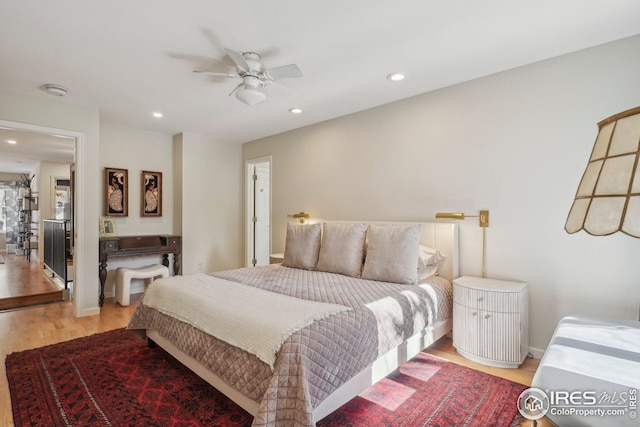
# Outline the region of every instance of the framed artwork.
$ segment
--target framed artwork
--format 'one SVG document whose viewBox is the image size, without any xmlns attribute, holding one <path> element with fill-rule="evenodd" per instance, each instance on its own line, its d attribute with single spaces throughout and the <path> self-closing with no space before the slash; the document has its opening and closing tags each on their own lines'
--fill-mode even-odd
<svg viewBox="0 0 640 427">
<path fill-rule="evenodd" d="M 146 217 L 158 217 L 162 216 L 162 173 L 160 172 L 142 171 L 141 208 L 141 216 Z"/>
<path fill-rule="evenodd" d="M 128 217 L 128 173 L 127 169 L 105 168 L 105 186 L 104 191 L 105 195 L 104 214 L 106 216 L 113 216 Z"/>
<path fill-rule="evenodd" d="M 111 237 L 116 236 L 117 232 L 116 231 L 116 226 L 114 220 L 111 218 L 105 217 L 101 217 L 99 222 L 100 234 L 101 237 Z"/>
</svg>

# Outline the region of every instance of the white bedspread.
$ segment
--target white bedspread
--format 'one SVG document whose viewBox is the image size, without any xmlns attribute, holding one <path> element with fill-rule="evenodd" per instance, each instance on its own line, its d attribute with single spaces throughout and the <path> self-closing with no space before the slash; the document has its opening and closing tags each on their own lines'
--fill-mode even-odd
<svg viewBox="0 0 640 427">
<path fill-rule="evenodd" d="M 310 301 L 284 295 L 203 274 L 187 276 L 176 276 L 155 281 L 147 290 L 141 302 L 145 305 L 177 318 L 219 339 L 255 355 L 274 369 L 276 354 L 286 339 L 292 334 L 317 320 L 352 309 L 342 305 Z"/>
</svg>

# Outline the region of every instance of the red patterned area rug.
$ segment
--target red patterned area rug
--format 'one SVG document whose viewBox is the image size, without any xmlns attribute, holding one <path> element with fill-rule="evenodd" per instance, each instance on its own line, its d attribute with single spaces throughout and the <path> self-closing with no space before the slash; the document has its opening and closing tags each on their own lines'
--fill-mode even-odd
<svg viewBox="0 0 640 427">
<path fill-rule="evenodd" d="M 226 427 L 251 425 L 252 417 L 159 348 L 148 348 L 145 341 L 128 331 L 121 329 L 41 348 L 8 355 L 6 361 L 7 376 L 10 389 L 15 426 L 213 426 Z M 422 354 L 405 364 L 396 372 L 373 386 L 332 414 L 318 423 L 318 427 L 437 426 L 510 426 L 517 414 L 516 399 L 525 386 Z"/>
</svg>

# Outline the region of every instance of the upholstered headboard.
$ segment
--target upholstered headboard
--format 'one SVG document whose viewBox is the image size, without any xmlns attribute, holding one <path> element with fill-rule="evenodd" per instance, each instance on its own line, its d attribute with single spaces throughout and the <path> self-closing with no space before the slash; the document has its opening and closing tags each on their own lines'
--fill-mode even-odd
<svg viewBox="0 0 640 427">
<path fill-rule="evenodd" d="M 346 223 L 362 223 L 373 224 L 382 226 L 389 225 L 412 224 L 422 224 L 422 230 L 420 243 L 426 246 L 437 249 L 446 257 L 444 262 L 439 271 L 439 275 L 450 280 L 459 277 L 459 255 L 458 232 L 458 224 L 454 223 L 427 222 L 423 223 L 411 222 L 386 222 L 364 221 L 325 221 L 323 222 Z"/>
</svg>

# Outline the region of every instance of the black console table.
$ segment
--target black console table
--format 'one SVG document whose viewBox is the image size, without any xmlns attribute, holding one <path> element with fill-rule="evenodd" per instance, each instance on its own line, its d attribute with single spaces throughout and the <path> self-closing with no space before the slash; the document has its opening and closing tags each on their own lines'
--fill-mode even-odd
<svg viewBox="0 0 640 427">
<path fill-rule="evenodd" d="M 99 271 L 100 287 L 99 306 L 102 307 L 104 302 L 104 288 L 107 276 L 107 261 L 111 258 L 118 258 L 148 255 L 163 255 L 162 264 L 169 268 L 169 254 L 173 254 L 173 269 L 174 275 L 180 274 L 181 237 L 174 235 L 145 235 L 141 236 L 126 236 L 104 237 L 100 238 L 99 243 Z"/>
</svg>

